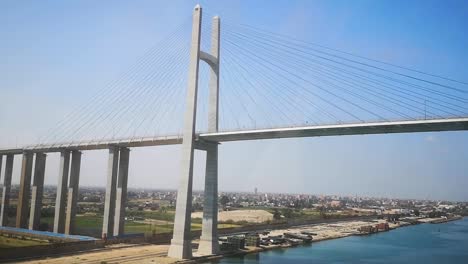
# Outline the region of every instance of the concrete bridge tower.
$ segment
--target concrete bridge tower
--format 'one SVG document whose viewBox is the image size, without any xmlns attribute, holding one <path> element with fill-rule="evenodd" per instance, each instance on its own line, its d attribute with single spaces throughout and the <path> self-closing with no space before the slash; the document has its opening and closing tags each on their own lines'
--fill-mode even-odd
<svg viewBox="0 0 468 264">
<path fill-rule="evenodd" d="M 187 259 L 192 257 L 191 236 L 191 219 L 194 152 L 195 148 L 199 148 L 207 152 L 206 163 L 205 190 L 205 199 L 203 215 L 202 235 L 200 240 L 199 253 L 206 254 L 214 254 L 218 252 L 217 221 L 218 209 L 217 205 L 218 173 L 218 144 L 205 142 L 195 145 L 195 136 L 198 83 L 199 65 L 200 60 L 205 61 L 211 68 L 209 87 L 209 95 L 208 128 L 209 132 L 218 132 L 218 127 L 219 85 L 220 21 L 219 17 L 214 17 L 213 21 L 211 41 L 211 53 L 200 51 L 202 7 L 198 5 L 194 7 L 188 79 L 186 110 L 184 119 L 180 182 L 177 196 L 176 211 L 173 236 L 168 254 L 169 257 Z"/>
</svg>

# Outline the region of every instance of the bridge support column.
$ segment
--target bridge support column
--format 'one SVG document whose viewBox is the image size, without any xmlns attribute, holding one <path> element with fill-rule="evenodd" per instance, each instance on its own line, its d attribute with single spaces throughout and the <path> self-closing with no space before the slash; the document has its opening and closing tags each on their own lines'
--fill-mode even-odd
<svg viewBox="0 0 468 264">
<path fill-rule="evenodd" d="M 20 180 L 20 184 L 18 200 L 17 206 L 16 225 L 17 228 L 28 228 L 27 217 L 29 203 L 30 191 L 32 168 L 33 160 L 33 153 L 29 152 L 25 152 L 23 155 L 22 166 Z"/>
<path fill-rule="evenodd" d="M 119 147 L 110 147 L 109 150 L 108 169 L 106 190 L 104 210 L 104 215 L 102 232 L 102 236 L 107 236 L 105 237 L 113 236 L 114 224 L 116 197 L 116 182 L 118 169 L 119 153 Z"/>
<path fill-rule="evenodd" d="M 219 254 L 219 246 L 217 229 L 218 219 L 218 143 L 207 144 L 206 153 L 206 165 L 203 214 L 202 229 L 198 251 L 199 254 L 209 255 Z M 211 54 L 216 60 L 214 65 L 210 64 L 211 68 L 209 88 L 208 132 L 218 132 L 219 84 L 219 63 L 220 41 L 220 20 L 217 16 L 213 18 L 211 42 Z"/>
<path fill-rule="evenodd" d="M 72 150 L 71 161 L 70 176 L 68 192 L 67 201 L 66 215 L 65 228 L 65 234 L 73 234 L 75 230 L 75 220 L 77 208 L 77 203 L 79 191 L 79 182 L 81 162 L 81 158 L 82 152 L 75 150 L 73 152 Z"/>
<path fill-rule="evenodd" d="M 192 257 L 191 236 L 191 220 L 192 198 L 192 190 L 195 136 L 196 114 L 196 109 L 198 85 L 198 78 L 200 54 L 200 34 L 202 15 L 202 8 L 198 5 L 194 8 L 192 33 L 188 82 L 187 100 L 186 109 L 184 120 L 183 141 L 181 149 L 181 154 L 180 181 L 177 195 L 176 210 L 173 235 L 168 253 L 169 257 L 181 259 L 187 259 Z"/>
<path fill-rule="evenodd" d="M 117 197 L 116 202 L 114 224 L 114 231 L 113 235 L 118 236 L 124 234 L 125 214 L 125 208 L 127 204 L 127 186 L 128 180 L 129 158 L 129 148 L 120 148 L 120 154 L 118 175 L 117 184 L 117 190 L 116 195 Z"/>
<path fill-rule="evenodd" d="M 6 157 L 5 172 L 3 180 L 3 185 L 2 202 L 0 214 L 0 226 L 7 226 L 8 222 L 8 214 L 10 202 L 11 182 L 12 175 L 13 169 L 14 155 L 10 154 L 9 153 Z M 0 171 L 1 169 L 1 156 L 0 158 Z"/>
<path fill-rule="evenodd" d="M 204 205 L 203 210 L 202 231 L 198 251 L 199 254 L 208 255 L 219 254 L 219 246 L 217 229 L 218 217 L 218 145 L 211 144 L 207 147 L 206 162 L 205 187 L 204 192 Z"/>
<path fill-rule="evenodd" d="M 34 172 L 34 176 L 32 189 L 31 202 L 30 214 L 29 225 L 29 230 L 39 230 L 41 211 L 42 205 L 43 191 L 45 171 L 46 159 L 46 154 L 42 153 L 36 153 Z"/>
<path fill-rule="evenodd" d="M 57 187 L 55 208 L 54 223 L 54 227 L 53 231 L 56 233 L 64 233 L 65 225 L 65 206 L 66 200 L 68 179 L 69 175 L 70 155 L 70 151 L 66 150 L 61 152 L 59 174 Z"/>
</svg>

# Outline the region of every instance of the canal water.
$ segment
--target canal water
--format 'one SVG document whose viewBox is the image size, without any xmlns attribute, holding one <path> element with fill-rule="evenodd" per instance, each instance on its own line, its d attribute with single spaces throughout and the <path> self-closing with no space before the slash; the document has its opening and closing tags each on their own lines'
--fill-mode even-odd
<svg viewBox="0 0 468 264">
<path fill-rule="evenodd" d="M 401 228 L 387 232 L 380 233 L 368 236 L 353 236 L 344 238 L 313 243 L 309 245 L 283 249 L 278 249 L 237 257 L 226 258 L 212 263 L 228 264 L 233 263 L 243 263 L 247 264 L 260 263 L 264 264 L 297 263 L 301 264 L 306 263 L 407 263 L 415 264 L 424 263 L 468 263 L 468 217 L 461 220 L 440 224 L 423 224 Z"/>
</svg>

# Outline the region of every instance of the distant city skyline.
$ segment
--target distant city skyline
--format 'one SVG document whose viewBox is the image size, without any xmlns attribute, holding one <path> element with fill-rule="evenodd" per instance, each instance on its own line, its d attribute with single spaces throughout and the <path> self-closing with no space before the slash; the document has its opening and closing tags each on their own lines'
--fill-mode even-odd
<svg viewBox="0 0 468 264">
<path fill-rule="evenodd" d="M 77 106 L 82 105 L 157 40 L 167 34 L 172 29 L 188 17 L 197 1 L 173 1 L 166 3 L 146 1 L 127 2 L 123 1 L 77 2 L 73 3 L 56 1 L 45 2 L 5 1 L 0 4 L 0 33 L 5 41 L 0 42 L 0 96 L 0 147 L 33 143 Z M 219 167 L 219 191 L 253 191 L 255 186 L 261 192 L 350 195 L 397 198 L 468 201 L 468 132 L 445 132 L 439 133 L 329 137 L 224 143 L 220 146 Z M 364 56 L 437 74 L 468 82 L 468 57 L 466 29 L 468 4 L 462 1 L 361 1 L 351 3 L 344 1 L 200 1 L 208 16 L 214 13 L 235 22 L 244 23 Z M 177 189 L 178 185 L 179 146 L 131 149 L 129 187 L 144 187 Z M 83 152 L 80 186 L 106 186 L 107 151 Z M 58 154 L 48 154 L 45 184 L 56 184 L 58 175 Z M 202 190 L 204 185 L 204 153 L 196 153 L 194 190 Z M 21 156 L 15 158 L 13 183 L 18 184 Z"/>
</svg>

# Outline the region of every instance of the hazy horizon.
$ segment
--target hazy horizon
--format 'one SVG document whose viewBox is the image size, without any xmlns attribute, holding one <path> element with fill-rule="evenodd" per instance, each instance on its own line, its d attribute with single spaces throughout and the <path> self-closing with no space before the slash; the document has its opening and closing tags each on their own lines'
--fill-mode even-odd
<svg viewBox="0 0 468 264">
<path fill-rule="evenodd" d="M 343 194 L 315 193 L 306 193 L 284 192 L 263 192 L 258 189 L 257 194 L 270 194 L 293 195 L 303 195 L 320 197 L 321 196 L 325 196 L 329 197 L 336 196 L 344 198 L 349 198 L 353 197 L 375 199 L 385 199 L 406 200 L 429 201 L 439 201 L 461 203 L 468 202 L 468 201 L 458 200 L 434 200 L 413 198 L 397 197 L 388 197 L 370 196 L 348 195 Z M 176 192 L 178 189 L 162 188 L 156 188 L 136 187 L 130 186 L 126 189 L 130 190 L 159 191 L 165 191 Z M 255 190 L 248 191 L 248 190 L 243 191 L 237 190 L 218 190 L 219 194 L 226 193 L 254 194 Z M 106 186 L 98 186 L 84 185 L 80 185 L 80 188 L 90 188 L 101 189 L 105 190 Z M 193 193 L 202 193 L 205 191 L 202 189 L 197 189 L 193 188 Z M 51 187 L 56 188 L 57 185 L 45 184 L 44 187 Z M 19 186 L 19 184 L 12 184 L 12 186 Z"/>
</svg>

